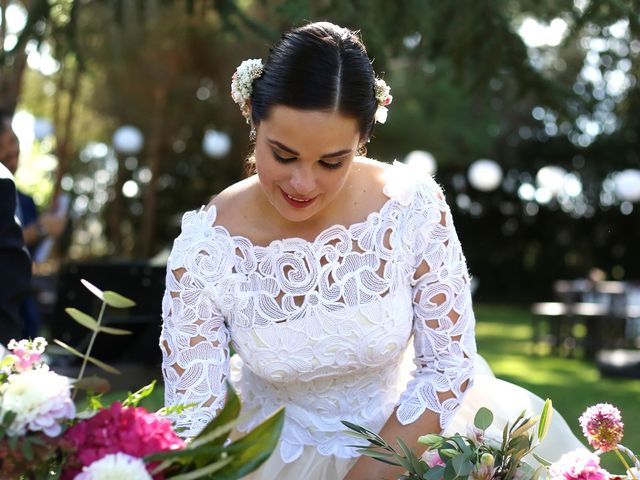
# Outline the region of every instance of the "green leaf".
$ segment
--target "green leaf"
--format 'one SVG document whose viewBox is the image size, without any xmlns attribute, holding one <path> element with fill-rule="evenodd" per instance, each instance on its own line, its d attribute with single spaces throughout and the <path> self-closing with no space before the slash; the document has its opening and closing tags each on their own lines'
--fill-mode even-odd
<svg viewBox="0 0 640 480">
<path fill-rule="evenodd" d="M 113 335 L 127 335 L 132 334 L 132 331 L 100 325 L 93 317 L 81 311 L 74 308 L 66 308 L 65 311 L 78 323 L 90 330 Z"/>
<path fill-rule="evenodd" d="M 233 457 L 227 457 L 205 466 L 196 470 L 191 471 L 187 473 L 169 477 L 167 480 L 193 480 L 201 478 L 206 477 L 218 471 L 233 461 Z"/>
<path fill-rule="evenodd" d="M 77 309 L 73 308 L 66 308 L 65 310 L 76 322 L 85 327 L 93 331 L 99 331 L 99 325 L 95 319 L 89 315 Z"/>
<path fill-rule="evenodd" d="M 464 476 L 468 476 L 471 472 L 473 468 L 473 465 L 466 455 L 461 453 L 452 458 L 451 463 L 458 477 Z"/>
<path fill-rule="evenodd" d="M 85 279 L 81 279 L 81 283 L 93 294 L 102 301 L 104 302 L 103 292 L 97 287 L 92 284 L 86 280 Z"/>
<path fill-rule="evenodd" d="M 18 439 L 18 437 L 12 436 L 13 437 L 8 437 L 8 440 L 9 446 L 12 451 L 16 451 Z"/>
<path fill-rule="evenodd" d="M 185 404 L 181 404 L 166 406 L 159 409 L 156 413 L 160 415 L 166 416 L 175 413 L 181 413 L 186 410 L 192 408 L 196 407 L 199 405 L 195 402 L 193 403 Z"/>
<path fill-rule="evenodd" d="M 24 439 L 21 446 L 22 455 L 23 454 L 25 459 L 30 462 L 32 461 L 34 457 L 31 443 L 28 438 L 24 438 Z"/>
<path fill-rule="evenodd" d="M 157 380 L 153 380 L 151 383 L 141 388 L 137 391 L 133 393 L 129 393 L 126 399 L 122 402 L 122 406 L 137 406 L 141 400 L 145 398 L 150 395 L 153 391 Z"/>
<path fill-rule="evenodd" d="M 414 451 L 407 446 L 403 440 L 397 436 L 396 441 L 407 460 L 410 465 L 408 469 L 409 472 L 416 472 L 420 468 L 418 464 L 419 460 L 416 455 Z"/>
<path fill-rule="evenodd" d="M 103 408 L 104 408 L 104 406 L 101 401 L 100 399 L 102 395 L 90 395 L 88 398 L 89 408 L 93 411 L 97 411 Z"/>
<path fill-rule="evenodd" d="M 111 291 L 103 291 L 104 302 L 110 306 L 116 308 L 129 308 L 135 306 L 136 304 L 134 301 L 115 292 Z"/>
<path fill-rule="evenodd" d="M 548 467 L 553 463 L 543 458 L 532 452 L 532 456 L 543 466 L 546 467 Z"/>
<path fill-rule="evenodd" d="M 17 413 L 16 413 L 12 411 L 6 411 L 5 415 L 2 418 L 2 424 L 9 426 L 11 425 L 17 416 Z"/>
<path fill-rule="evenodd" d="M 451 461 L 447 461 L 445 465 L 443 476 L 445 480 L 454 480 L 457 476 L 454 468 Z"/>
<path fill-rule="evenodd" d="M 230 444 L 227 449 L 234 458 L 229 464 L 219 471 L 220 478 L 227 480 L 235 480 L 247 475 L 258 468 L 271 454 L 278 442 L 284 423 L 284 407 L 280 409 L 243 437 Z"/>
<path fill-rule="evenodd" d="M 237 419 L 240 412 L 240 402 L 238 397 L 230 383 L 226 381 L 226 389 L 227 391 L 225 404 L 221 411 L 216 415 L 194 439 L 194 441 L 205 436 L 219 427 Z M 224 439 L 218 440 L 211 444 L 220 444 L 224 443 Z"/>
<path fill-rule="evenodd" d="M 90 362 L 102 369 L 110 373 L 116 374 L 120 374 L 120 371 L 99 360 L 81 353 L 77 350 L 63 342 L 57 339 L 54 339 L 54 343 L 55 343 L 74 355 L 75 355 L 83 359 L 86 358 Z"/>
<path fill-rule="evenodd" d="M 539 441 L 542 441 L 548 432 L 549 429 L 553 411 L 552 405 L 552 401 L 550 399 L 546 399 L 541 413 L 539 422 L 537 435 Z"/>
<path fill-rule="evenodd" d="M 391 460 L 396 458 L 396 454 L 392 453 L 381 452 L 376 450 L 366 448 L 358 449 L 358 453 L 371 457 L 375 459 L 384 463 L 396 466 L 402 465 L 396 461 Z"/>
<path fill-rule="evenodd" d="M 441 465 L 437 465 L 433 467 L 432 467 L 424 474 L 423 475 L 423 479 L 428 480 L 440 480 L 444 475 L 444 473 L 445 467 Z"/>
<path fill-rule="evenodd" d="M 478 429 L 482 430 L 486 430 L 493 422 L 494 417 L 493 413 L 489 409 L 485 407 L 481 407 L 477 412 L 474 418 L 474 424 Z"/>
</svg>

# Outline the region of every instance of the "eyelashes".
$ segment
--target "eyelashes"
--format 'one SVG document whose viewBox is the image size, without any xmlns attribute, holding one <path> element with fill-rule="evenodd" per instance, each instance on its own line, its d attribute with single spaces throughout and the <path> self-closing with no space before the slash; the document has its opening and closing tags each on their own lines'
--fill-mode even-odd
<svg viewBox="0 0 640 480">
<path fill-rule="evenodd" d="M 291 163 L 297 159 L 297 157 L 283 157 L 279 155 L 274 151 L 271 151 L 274 157 L 279 163 L 287 164 Z M 342 167 L 343 163 L 342 161 L 337 162 L 333 163 L 326 162 L 321 160 L 320 163 L 323 167 L 332 170 Z"/>
</svg>

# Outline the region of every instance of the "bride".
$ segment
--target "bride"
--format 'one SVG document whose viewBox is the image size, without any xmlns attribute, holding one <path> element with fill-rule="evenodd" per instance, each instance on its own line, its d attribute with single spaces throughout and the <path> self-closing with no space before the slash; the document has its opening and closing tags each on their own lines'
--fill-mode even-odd
<svg viewBox="0 0 640 480">
<path fill-rule="evenodd" d="M 250 478 L 254 480 L 368 480 L 374 478 L 396 478 L 402 470 L 356 454 L 341 419 L 369 427 L 391 442 L 398 436 L 418 451 L 417 436 L 450 428 L 463 429 L 479 405 L 498 398 L 513 410 L 536 397 L 487 375 L 475 375 L 476 350 L 469 278 L 463 254 L 444 195 L 434 180 L 401 164 L 387 165 L 362 156 L 377 122 L 384 123 L 392 97 L 385 82 L 376 76 L 358 33 L 321 21 L 286 32 L 272 48 L 267 61 L 245 60 L 232 79 L 232 95 L 250 125 L 255 147 L 250 160 L 254 174 L 222 191 L 208 206 L 185 214 L 168 262 L 167 287 L 163 302 L 163 327 L 160 340 L 167 405 L 195 403 L 199 406 L 173 416 L 187 437 L 197 434 L 225 402 L 225 379 L 229 379 L 242 396 L 244 421 L 238 431 L 251 429 L 283 404 L 287 415 L 278 450 Z M 574 437 L 561 427 L 555 438 L 562 438 L 563 450 L 572 450 Z M 509 390 L 495 397 L 499 386 Z"/>
</svg>

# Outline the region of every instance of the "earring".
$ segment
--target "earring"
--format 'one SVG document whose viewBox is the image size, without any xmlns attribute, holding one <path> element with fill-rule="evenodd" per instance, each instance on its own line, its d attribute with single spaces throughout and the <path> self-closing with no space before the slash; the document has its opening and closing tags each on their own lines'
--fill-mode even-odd
<svg viewBox="0 0 640 480">
<path fill-rule="evenodd" d="M 249 134 L 249 140 L 253 142 L 255 142 L 257 137 L 257 133 L 255 127 L 252 127 Z"/>
</svg>

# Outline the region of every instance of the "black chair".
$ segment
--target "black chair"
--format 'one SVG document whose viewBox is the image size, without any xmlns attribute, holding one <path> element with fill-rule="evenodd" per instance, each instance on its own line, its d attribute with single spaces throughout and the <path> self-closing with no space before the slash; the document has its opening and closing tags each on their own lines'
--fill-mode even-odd
<svg viewBox="0 0 640 480">
<path fill-rule="evenodd" d="M 127 309 L 106 308 L 102 325 L 131 330 L 133 335 L 117 336 L 98 333 L 91 355 L 106 362 L 122 361 L 139 362 L 149 365 L 160 364 L 161 356 L 158 345 L 161 323 L 161 304 L 165 286 L 165 266 L 152 266 L 142 260 L 133 262 L 94 262 L 70 263 L 63 265 L 59 273 L 57 288 L 57 299 L 50 325 L 52 336 L 83 352 L 89 343 L 92 332 L 75 322 L 64 310 L 68 307 L 76 308 L 98 319 L 101 302 L 81 284 L 80 280 L 85 279 L 102 290 L 111 290 L 130 298 L 137 303 L 134 307 Z"/>
</svg>

